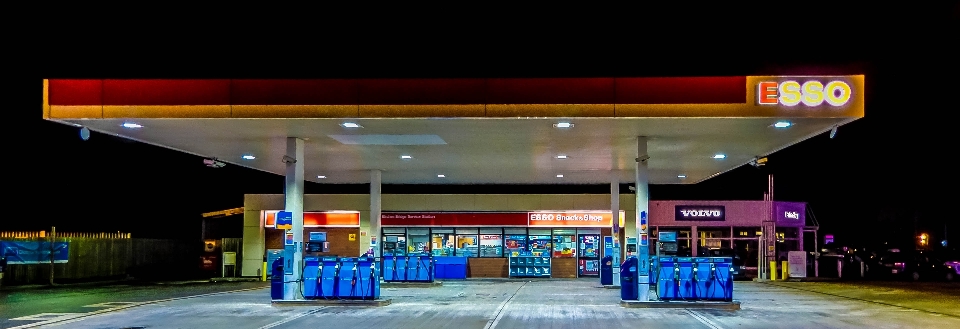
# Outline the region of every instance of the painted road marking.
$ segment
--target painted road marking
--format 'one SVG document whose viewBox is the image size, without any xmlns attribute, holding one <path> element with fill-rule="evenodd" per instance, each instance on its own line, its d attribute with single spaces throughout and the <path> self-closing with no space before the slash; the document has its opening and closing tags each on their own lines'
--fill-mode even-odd
<svg viewBox="0 0 960 329">
<path fill-rule="evenodd" d="M 502 318 L 504 314 L 503 310 L 510 301 L 517 295 L 521 288 L 523 288 L 527 282 L 523 282 L 517 289 L 510 297 L 505 300 L 499 305 L 497 309 L 495 318 L 488 321 L 484 328 L 485 329 L 492 329 L 496 327 Z"/>
<path fill-rule="evenodd" d="M 718 329 L 722 329 L 722 327 L 717 324 L 709 319 L 704 315 L 699 313 L 700 312 L 693 311 L 689 309 L 684 309 L 685 312 L 691 315 L 691 316 L 710 328 Z"/>
<path fill-rule="evenodd" d="M 83 307 L 100 308 L 110 308 L 122 306 L 126 306 L 136 304 L 140 304 L 137 302 L 104 302 L 106 303 L 101 303 L 83 306 Z"/>
<path fill-rule="evenodd" d="M 275 327 L 289 322 L 298 319 L 302 317 L 316 313 L 328 307 L 323 307 L 315 309 L 305 312 L 283 319 L 266 325 L 259 328 L 260 329 L 267 329 Z"/>
<path fill-rule="evenodd" d="M 38 314 L 26 316 L 15 318 L 9 320 L 26 321 L 50 321 L 67 319 L 76 317 L 84 315 L 86 313 L 42 313 Z"/>
<path fill-rule="evenodd" d="M 164 299 L 130 304 L 84 313 L 72 313 L 77 315 L 75 316 L 62 318 L 46 319 L 42 321 L 9 328 L 6 329 L 21 329 L 38 327 L 53 324 L 55 323 L 60 324 L 70 323 L 80 321 L 87 317 L 112 312 L 142 305 L 160 303 L 170 301 L 210 296 L 247 291 L 269 289 L 264 287 L 256 287 L 254 288 L 247 288 L 222 292 L 211 293 L 189 296 Z"/>
</svg>

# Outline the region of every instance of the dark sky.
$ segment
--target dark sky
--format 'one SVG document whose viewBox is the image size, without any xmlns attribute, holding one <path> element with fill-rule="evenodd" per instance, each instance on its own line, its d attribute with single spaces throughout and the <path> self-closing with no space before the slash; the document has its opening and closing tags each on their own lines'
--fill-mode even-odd
<svg viewBox="0 0 960 329">
<path fill-rule="evenodd" d="M 311 22 L 305 25 L 256 24 L 249 27 L 209 21 L 201 25 L 148 20 L 140 25 L 87 25 L 84 20 L 64 18 L 37 31 L 44 41 L 22 50 L 27 76 L 16 76 L 7 110 L 22 115 L 22 124 L 8 126 L 7 189 L 16 195 L 8 199 L 8 217 L 0 220 L 0 230 L 43 229 L 55 224 L 59 230 L 126 231 L 142 237 L 199 238 L 199 213 L 241 206 L 243 193 L 283 193 L 283 177 L 231 166 L 218 169 L 205 168 L 197 157 L 95 133 L 89 141 L 80 141 L 76 129 L 41 120 L 42 78 L 308 78 L 688 76 L 783 74 L 866 74 L 866 117 L 840 128 L 834 140 L 823 134 L 770 156 L 770 164 L 761 169 L 745 166 L 693 186 L 651 186 L 652 199 L 762 199 L 767 174 L 775 174 L 776 200 L 808 201 L 824 232 L 853 243 L 912 238 L 915 226 L 932 233 L 938 242 L 947 223 L 952 237 L 960 237 L 957 215 L 944 215 L 953 201 L 953 136 L 949 118 L 957 108 L 957 52 L 950 47 L 957 40 L 957 4 L 921 7 L 834 7 L 835 16 L 797 15 L 752 24 L 758 11 L 739 16 L 688 16 L 685 21 L 667 24 L 637 23 L 615 16 L 597 21 L 581 19 L 587 13 L 532 19 L 529 15 L 475 24 L 452 17 L 431 21 L 397 19 L 381 21 L 377 29 Z M 307 193 L 365 193 L 368 186 L 333 186 L 308 183 Z M 456 192 L 457 187 L 384 187 L 384 192 Z M 542 187 L 510 188 L 486 187 L 483 192 L 548 192 Z M 607 185 L 569 187 L 568 193 L 608 193 Z M 763 28 L 777 30 L 763 38 Z"/>
</svg>

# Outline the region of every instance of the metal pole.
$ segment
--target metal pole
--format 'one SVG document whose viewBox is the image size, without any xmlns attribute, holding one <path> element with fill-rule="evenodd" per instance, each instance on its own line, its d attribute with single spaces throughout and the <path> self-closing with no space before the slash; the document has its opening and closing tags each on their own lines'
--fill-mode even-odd
<svg viewBox="0 0 960 329">
<path fill-rule="evenodd" d="M 49 280 L 49 285 L 54 285 L 54 266 L 55 262 L 54 255 L 55 228 L 54 225 L 51 230 L 51 233 L 49 237 L 50 253 L 49 257 L 50 257 Z"/>
<path fill-rule="evenodd" d="M 371 241 L 376 241 L 376 244 L 373 248 L 373 254 L 376 261 L 381 257 L 381 251 L 383 238 L 381 236 L 382 195 L 382 170 L 371 170 L 370 189 L 370 235 Z M 365 242 L 362 240 L 361 245 Z"/>
</svg>

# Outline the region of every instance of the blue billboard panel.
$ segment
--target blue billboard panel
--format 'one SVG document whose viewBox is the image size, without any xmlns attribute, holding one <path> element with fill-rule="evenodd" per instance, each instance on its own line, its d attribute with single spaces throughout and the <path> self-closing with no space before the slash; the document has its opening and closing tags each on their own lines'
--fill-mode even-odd
<svg viewBox="0 0 960 329">
<path fill-rule="evenodd" d="M 7 260 L 8 264 L 50 264 L 51 251 L 53 253 L 54 263 L 67 263 L 68 259 L 69 242 L 54 242 L 51 249 L 51 242 L 25 241 L 20 242 L 10 241 L 0 241 L 0 252 Z"/>
</svg>

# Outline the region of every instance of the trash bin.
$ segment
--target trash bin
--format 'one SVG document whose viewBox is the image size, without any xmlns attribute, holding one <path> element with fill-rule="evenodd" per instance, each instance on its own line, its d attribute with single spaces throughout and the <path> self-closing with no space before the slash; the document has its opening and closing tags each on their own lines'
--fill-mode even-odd
<svg viewBox="0 0 960 329">
<path fill-rule="evenodd" d="M 276 300 L 283 300 L 283 283 L 284 279 L 283 260 L 283 256 L 274 261 L 272 265 L 271 282 L 271 299 Z"/>
<path fill-rule="evenodd" d="M 601 285 L 607 286 L 609 285 L 613 285 L 613 256 L 607 256 L 602 258 L 600 268 L 600 279 Z"/>
<path fill-rule="evenodd" d="M 638 288 L 638 260 L 635 256 L 631 256 L 622 263 L 620 276 L 621 284 L 621 300 L 639 300 Z"/>
</svg>

